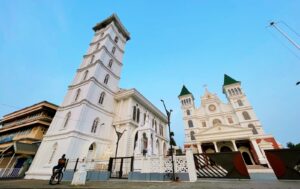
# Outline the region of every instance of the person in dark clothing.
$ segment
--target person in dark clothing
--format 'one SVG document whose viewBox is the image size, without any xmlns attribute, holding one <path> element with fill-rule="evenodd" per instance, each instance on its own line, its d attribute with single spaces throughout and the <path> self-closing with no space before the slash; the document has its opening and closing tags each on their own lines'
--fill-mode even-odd
<svg viewBox="0 0 300 189">
<path fill-rule="evenodd" d="M 63 154 L 61 158 L 58 160 L 58 164 L 57 165 L 53 167 L 52 172 L 52 177 L 54 174 L 55 170 L 59 170 L 62 171 L 62 170 L 65 166 L 66 165 L 66 161 L 65 154 Z"/>
</svg>

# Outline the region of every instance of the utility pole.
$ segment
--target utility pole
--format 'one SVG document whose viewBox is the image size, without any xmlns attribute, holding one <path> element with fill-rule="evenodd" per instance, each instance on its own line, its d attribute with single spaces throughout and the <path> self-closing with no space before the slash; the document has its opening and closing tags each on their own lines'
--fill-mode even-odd
<svg viewBox="0 0 300 189">
<path fill-rule="evenodd" d="M 176 180 L 175 175 L 174 161 L 173 154 L 173 148 L 171 142 L 171 136 L 172 138 L 171 134 L 170 125 L 170 120 L 172 109 L 168 110 L 167 109 L 165 105 L 164 100 L 161 100 L 162 104 L 163 102 L 164 108 L 165 110 L 167 115 L 168 121 L 169 136 L 170 140 L 170 147 L 171 155 L 172 171 L 172 180 L 174 181 Z"/>
</svg>

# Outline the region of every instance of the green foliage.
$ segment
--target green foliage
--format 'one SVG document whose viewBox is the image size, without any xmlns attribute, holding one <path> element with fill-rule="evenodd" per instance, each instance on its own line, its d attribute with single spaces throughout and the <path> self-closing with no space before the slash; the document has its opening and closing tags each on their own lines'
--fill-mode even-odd
<svg viewBox="0 0 300 189">
<path fill-rule="evenodd" d="M 296 144 L 292 143 L 293 142 L 288 142 L 287 145 L 288 148 L 291 149 L 300 149 L 300 143 Z"/>
<path fill-rule="evenodd" d="M 174 133 L 172 130 L 170 133 L 171 138 L 170 139 L 170 145 L 175 146 L 177 146 L 174 138 Z"/>
</svg>

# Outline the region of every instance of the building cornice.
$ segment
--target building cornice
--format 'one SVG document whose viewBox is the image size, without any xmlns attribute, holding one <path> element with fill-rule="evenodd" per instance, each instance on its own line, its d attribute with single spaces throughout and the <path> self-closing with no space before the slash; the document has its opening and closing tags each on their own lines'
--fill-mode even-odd
<svg viewBox="0 0 300 189">
<path fill-rule="evenodd" d="M 71 130 L 66 130 L 66 132 L 55 133 L 53 134 L 48 134 L 44 135 L 44 136 L 43 140 L 48 141 L 53 140 L 55 141 L 59 139 L 63 139 L 67 138 L 72 137 L 83 139 L 88 141 L 89 140 L 92 138 L 98 141 L 101 140 L 99 141 L 111 142 L 111 140 L 109 139 L 102 138 L 92 134 L 88 134 L 83 132 L 81 132 L 77 130 L 69 131 Z M 83 136 L 87 138 L 80 137 Z"/>
<path fill-rule="evenodd" d="M 116 14 L 114 14 L 112 15 L 103 21 L 102 22 L 95 24 L 97 25 L 93 27 L 93 30 L 96 32 L 101 29 L 106 27 L 107 26 L 112 23 L 114 23 L 114 24 L 117 28 L 119 32 L 120 33 L 124 36 L 126 40 L 129 40 L 130 38 L 130 34 L 123 25 Z"/>
<path fill-rule="evenodd" d="M 116 78 L 116 79 L 120 79 L 119 75 L 118 77 L 113 71 L 112 73 L 112 70 L 105 65 L 102 61 L 98 59 L 99 60 L 97 60 L 93 63 L 92 64 L 88 64 L 88 65 L 82 68 L 77 69 L 77 73 L 80 72 L 87 70 L 92 67 L 98 64 L 102 66 L 104 68 L 106 68 L 104 69 Z"/>
<path fill-rule="evenodd" d="M 108 38 L 112 44 L 118 48 L 120 52 L 121 51 L 124 55 L 124 50 L 120 48 L 118 44 L 114 41 L 109 33 L 105 34 L 107 35 L 103 35 L 105 36 L 101 38 L 94 42 L 91 42 L 90 45 L 91 46 L 96 44 L 102 41 L 107 37 L 108 37 Z"/>
<path fill-rule="evenodd" d="M 114 25 L 110 24 L 109 27 L 104 28 L 101 32 L 95 32 L 94 36 L 102 35 L 101 34 L 102 32 L 106 32 L 108 29 L 112 28 L 112 29 L 119 38 L 125 45 L 126 41 L 127 40 L 123 37 L 125 36 L 120 35 L 118 31 L 117 30 L 117 29 Z"/>
<path fill-rule="evenodd" d="M 167 123 L 167 119 L 166 115 L 165 115 L 156 107 L 147 99 L 140 93 L 134 88 L 132 89 L 126 90 L 118 92 L 116 95 L 115 99 L 118 101 L 122 100 L 120 99 L 125 99 L 131 97 L 132 97 L 141 104 L 150 110 L 158 117 L 164 122 Z"/>
<path fill-rule="evenodd" d="M 64 111 L 78 106 L 85 105 L 90 106 L 88 107 L 93 108 L 104 113 L 109 116 L 113 116 L 114 115 L 113 113 L 106 110 L 100 106 L 98 105 L 96 105 L 89 101 L 85 99 L 82 100 L 71 104 L 65 106 L 61 106 L 57 111 Z"/>
<path fill-rule="evenodd" d="M 49 128 L 50 122 L 40 121 L 42 120 L 37 120 L 35 121 L 34 121 L 27 123 L 15 126 L 9 127 L 5 128 L 7 127 L 2 127 L 0 130 L 0 134 L 5 132 L 12 131 L 17 129 L 19 132 L 19 129 L 25 127 L 23 128 L 35 126 L 36 124 L 40 124 L 44 126 L 48 126 Z"/>
<path fill-rule="evenodd" d="M 88 79 L 77 84 L 68 86 L 68 90 L 70 90 L 81 87 L 82 86 L 91 81 L 93 82 L 100 87 L 104 88 L 105 90 L 106 88 L 106 91 L 113 95 L 117 94 L 116 93 L 110 89 L 107 85 L 100 82 L 93 76 Z"/>
<path fill-rule="evenodd" d="M 43 110 L 45 108 L 49 108 L 55 111 L 58 107 L 58 106 L 52 103 L 45 101 L 41 101 L 43 102 L 40 102 L 30 106 L 24 108 L 8 114 L 4 115 L 2 121 L 1 119 L 1 123 L 6 122 L 12 119 L 15 119 L 21 116 L 32 113 L 33 112 Z"/>
<path fill-rule="evenodd" d="M 83 58 L 86 58 L 91 56 L 98 52 L 100 52 L 103 48 L 110 57 L 111 58 L 117 63 L 121 66 L 123 65 L 121 61 L 116 58 L 116 57 L 112 55 L 110 51 L 109 51 L 105 45 L 102 45 L 99 49 L 95 50 L 92 52 L 83 56 Z"/>
</svg>

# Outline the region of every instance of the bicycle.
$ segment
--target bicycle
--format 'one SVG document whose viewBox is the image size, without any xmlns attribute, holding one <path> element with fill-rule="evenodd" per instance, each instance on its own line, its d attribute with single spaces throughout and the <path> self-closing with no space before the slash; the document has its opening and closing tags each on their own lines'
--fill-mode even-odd
<svg viewBox="0 0 300 189">
<path fill-rule="evenodd" d="M 57 169 L 55 170 L 53 175 L 51 177 L 49 181 L 49 183 L 50 185 L 59 184 L 61 181 L 63 177 L 63 173 L 62 168 L 61 169 Z"/>
</svg>

